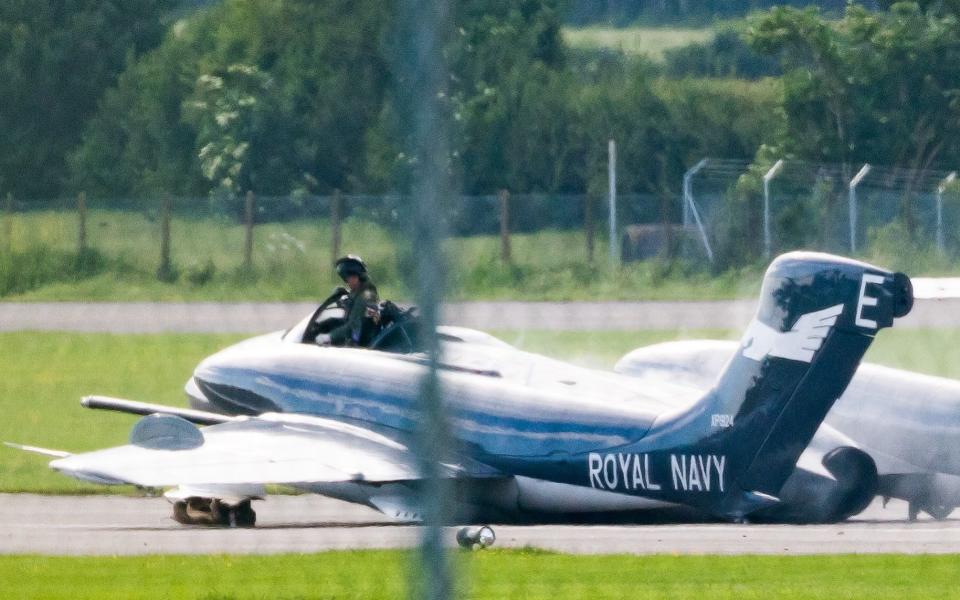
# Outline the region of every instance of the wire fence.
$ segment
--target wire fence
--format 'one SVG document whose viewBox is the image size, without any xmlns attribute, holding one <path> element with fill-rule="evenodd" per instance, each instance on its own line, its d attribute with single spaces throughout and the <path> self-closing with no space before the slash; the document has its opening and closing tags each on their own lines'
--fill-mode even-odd
<svg viewBox="0 0 960 600">
<path fill-rule="evenodd" d="M 704 159 L 688 172 L 679 195 L 616 194 L 614 255 L 624 262 L 676 255 L 696 264 L 719 268 L 759 262 L 786 250 L 807 249 L 865 256 L 895 252 L 904 247 L 947 258 L 960 255 L 960 195 L 952 172 L 822 164 L 785 160 L 762 166 L 736 160 Z M 329 270 L 335 257 L 347 252 L 361 253 L 388 270 L 401 271 L 412 250 L 412 197 L 399 195 L 257 196 L 198 198 L 88 198 L 82 194 L 72 198 L 24 200 L 6 196 L 0 206 L 0 256 L 33 252 L 90 253 L 123 269 L 201 285 L 218 275 L 256 272 L 296 279 L 299 273 Z M 609 246 L 609 197 L 584 195 L 514 194 L 503 191 L 494 195 L 449 197 L 435 218 L 437 227 L 450 235 L 445 244 L 453 263 L 572 265 L 606 262 Z"/>
<path fill-rule="evenodd" d="M 699 235 L 686 237 L 688 253 L 707 257 L 724 264 L 737 264 L 795 249 L 808 249 L 855 255 L 886 253 L 907 247 L 948 257 L 960 253 L 960 196 L 953 171 L 889 168 L 870 165 L 821 164 L 795 160 L 780 160 L 761 166 L 746 161 L 705 159 L 687 174 L 684 191 L 684 224 Z"/>
</svg>

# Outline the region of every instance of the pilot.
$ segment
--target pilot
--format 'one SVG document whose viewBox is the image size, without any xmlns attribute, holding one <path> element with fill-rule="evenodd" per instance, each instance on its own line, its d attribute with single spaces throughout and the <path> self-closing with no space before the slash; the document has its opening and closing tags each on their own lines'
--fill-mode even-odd
<svg viewBox="0 0 960 600">
<path fill-rule="evenodd" d="M 322 345 L 353 346 L 365 346 L 370 342 L 375 326 L 379 320 L 378 304 L 379 300 L 377 289 L 369 277 L 364 261 L 357 255 L 347 255 L 337 260 L 335 264 L 336 270 L 341 279 L 346 283 L 350 291 L 348 297 L 344 302 L 345 322 L 328 333 L 317 335 L 316 343 Z"/>
</svg>

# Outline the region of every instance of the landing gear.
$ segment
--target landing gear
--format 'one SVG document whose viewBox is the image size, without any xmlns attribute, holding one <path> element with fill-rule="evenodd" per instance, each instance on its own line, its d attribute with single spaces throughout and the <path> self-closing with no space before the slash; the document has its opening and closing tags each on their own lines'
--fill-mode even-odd
<svg viewBox="0 0 960 600">
<path fill-rule="evenodd" d="M 948 518 L 956 507 L 945 505 L 922 505 L 917 502 L 910 502 L 908 506 L 908 517 L 910 521 L 916 521 L 920 511 L 925 512 L 932 516 L 935 520 L 942 521 Z"/>
<path fill-rule="evenodd" d="M 487 526 L 479 527 L 463 527 L 457 531 L 456 539 L 460 547 L 466 549 L 482 549 L 493 545 L 496 539 L 495 533 L 491 527 Z"/>
<path fill-rule="evenodd" d="M 185 500 L 177 500 L 173 506 L 173 518 L 176 522 L 187 525 L 202 525 L 240 527 L 253 527 L 256 522 L 256 514 L 252 507 L 249 498 L 235 505 L 228 505 L 217 499 L 192 497 Z"/>
</svg>

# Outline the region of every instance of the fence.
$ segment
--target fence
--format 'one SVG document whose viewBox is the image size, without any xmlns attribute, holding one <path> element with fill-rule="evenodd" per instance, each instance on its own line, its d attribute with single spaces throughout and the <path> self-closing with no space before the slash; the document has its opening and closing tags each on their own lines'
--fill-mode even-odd
<svg viewBox="0 0 960 600">
<path fill-rule="evenodd" d="M 745 161 L 705 159 L 688 171 L 683 188 L 683 224 L 696 235 L 687 236 L 687 251 L 715 261 L 734 263 L 800 248 L 858 255 L 893 251 L 896 246 L 908 246 L 947 257 L 960 253 L 960 200 L 954 172 L 887 168 L 867 164 L 849 166 L 789 160 L 778 160 L 762 168 Z"/>
<path fill-rule="evenodd" d="M 7 196 L 0 208 L 0 252 L 22 253 L 36 249 L 62 253 L 94 253 L 133 274 L 149 274 L 165 281 L 179 278 L 200 285 L 217 276 L 241 277 L 252 272 L 267 276 L 282 273 L 332 272 L 333 258 L 347 252 L 361 253 L 389 277 L 400 271 L 411 251 L 410 198 L 396 195 L 376 196 L 349 195 L 264 197 L 249 195 L 238 198 L 93 198 L 82 194 L 77 197 L 48 200 L 19 200 Z M 501 193 L 496 195 L 456 197 L 437 218 L 437 226 L 449 233 L 448 248 L 455 260 L 471 263 L 537 264 L 549 268 L 551 264 L 588 264 L 605 255 L 608 243 L 607 216 L 603 198 L 580 195 L 538 195 Z M 674 200 L 641 195 L 623 195 L 618 198 L 619 223 L 678 222 L 680 208 Z"/>
<path fill-rule="evenodd" d="M 95 258 L 130 276 L 146 276 L 203 286 L 215 279 L 249 277 L 251 273 L 292 286 L 315 287 L 318 274 L 326 273 L 331 282 L 333 258 L 347 252 L 360 253 L 377 265 L 382 277 L 391 280 L 411 262 L 410 198 L 397 195 L 373 196 L 354 195 L 212 198 L 103 199 L 81 196 L 51 200 L 19 200 L 7 195 L 0 205 L 0 253 L 21 254 L 37 250 Z M 860 255 L 893 250 L 903 243 L 946 258 L 960 254 L 960 205 L 954 173 L 939 171 L 911 171 L 868 166 L 854 168 L 783 160 L 761 169 L 744 161 L 704 159 L 692 168 L 682 182 L 680 197 L 628 194 L 616 195 L 616 236 L 613 255 L 629 261 L 671 252 L 716 268 L 755 262 L 783 251 L 801 248 Z M 454 197 L 435 220 L 449 235 L 446 248 L 454 264 L 452 283 L 457 285 L 458 272 L 477 271 L 494 278 L 492 265 L 533 266 L 544 271 L 590 265 L 604 267 L 610 244 L 608 198 L 579 195 L 512 194 L 504 191 L 494 195 Z M 8 283 L 0 292 L 11 293 Z"/>
</svg>

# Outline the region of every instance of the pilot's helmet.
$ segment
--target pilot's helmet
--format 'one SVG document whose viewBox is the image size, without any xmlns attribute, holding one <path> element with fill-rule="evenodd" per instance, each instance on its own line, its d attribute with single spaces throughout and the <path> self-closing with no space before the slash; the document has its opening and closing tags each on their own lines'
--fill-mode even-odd
<svg viewBox="0 0 960 600">
<path fill-rule="evenodd" d="M 345 281 L 349 275 L 357 275 L 362 280 L 366 280 L 367 276 L 367 271 L 365 263 L 359 256 L 351 254 L 340 258 L 336 261 L 335 265 L 338 276 Z"/>
</svg>

